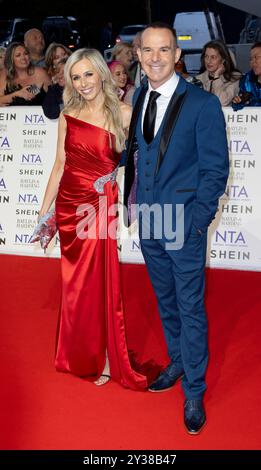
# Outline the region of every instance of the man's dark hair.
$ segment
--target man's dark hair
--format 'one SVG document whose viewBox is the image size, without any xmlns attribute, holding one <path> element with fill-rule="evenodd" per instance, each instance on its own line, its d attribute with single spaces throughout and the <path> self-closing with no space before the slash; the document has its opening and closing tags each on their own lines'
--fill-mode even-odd
<svg viewBox="0 0 261 470">
<path fill-rule="evenodd" d="M 162 22 L 155 22 L 148 24 L 142 31 L 142 33 L 148 29 L 148 28 L 159 29 L 166 29 L 170 31 L 172 33 L 174 40 L 175 45 L 177 45 L 177 37 L 176 30 L 169 25 L 169 24 Z"/>
</svg>

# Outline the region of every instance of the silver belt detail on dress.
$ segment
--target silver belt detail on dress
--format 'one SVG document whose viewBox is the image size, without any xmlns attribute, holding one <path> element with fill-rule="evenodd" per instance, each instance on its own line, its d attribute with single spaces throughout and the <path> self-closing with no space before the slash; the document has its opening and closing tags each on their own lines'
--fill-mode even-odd
<svg viewBox="0 0 261 470">
<path fill-rule="evenodd" d="M 107 174 L 101 177 L 100 177 L 94 181 L 93 185 L 95 189 L 98 193 L 103 193 L 104 191 L 104 185 L 109 181 L 113 184 L 115 183 L 118 169 L 118 165 L 113 171 L 113 172 Z"/>
</svg>

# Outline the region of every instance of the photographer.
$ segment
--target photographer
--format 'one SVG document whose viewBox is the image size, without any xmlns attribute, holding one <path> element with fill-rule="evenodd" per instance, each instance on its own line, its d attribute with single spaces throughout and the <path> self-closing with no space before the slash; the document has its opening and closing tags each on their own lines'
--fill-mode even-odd
<svg viewBox="0 0 261 470">
<path fill-rule="evenodd" d="M 242 109 L 245 106 L 261 106 L 261 42 L 257 42 L 251 47 L 250 56 L 250 62 L 251 70 L 244 75 L 240 81 L 240 88 L 238 96 L 233 99 L 232 106 L 235 111 Z"/>
<path fill-rule="evenodd" d="M 15 42 L 9 45 L 6 51 L 5 58 L 5 65 L 6 73 L 0 76 L 0 106 L 17 105 L 41 105 L 47 90 L 48 86 L 51 82 L 47 73 L 43 68 L 33 66 L 30 61 L 29 54 L 23 43 Z"/>
</svg>

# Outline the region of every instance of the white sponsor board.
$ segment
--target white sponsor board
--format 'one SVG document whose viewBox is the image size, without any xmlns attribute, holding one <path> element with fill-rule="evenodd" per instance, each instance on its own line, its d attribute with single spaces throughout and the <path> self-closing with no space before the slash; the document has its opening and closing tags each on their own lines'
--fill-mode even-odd
<svg viewBox="0 0 261 470">
<path fill-rule="evenodd" d="M 39 244 L 30 244 L 30 239 L 36 224 L 38 213 L 55 156 L 57 136 L 57 121 L 51 121 L 45 117 L 41 107 L 9 107 L 0 109 L 0 253 L 6 253 L 35 256 L 44 256 Z M 53 240 L 52 245 L 48 251 L 46 256 L 59 256 L 59 246 L 54 247 L 58 240 Z"/>
<path fill-rule="evenodd" d="M 230 173 L 225 194 L 220 198 L 219 211 L 209 230 L 208 247 L 208 265 L 215 267 L 224 267 L 233 269 L 252 270 L 261 271 L 261 186 L 260 182 L 261 166 L 261 108 L 251 107 L 235 112 L 230 108 L 223 109 L 226 120 L 230 157 Z"/>
<path fill-rule="evenodd" d="M 30 244 L 30 238 L 33 232 L 48 179 L 55 158 L 57 131 L 57 121 L 48 120 L 44 115 L 41 107 L 10 107 L 0 109 L 0 253 L 39 256 L 60 257 L 58 234 L 54 239 L 45 255 L 38 244 Z M 226 192 L 220 200 L 219 211 L 209 230 L 207 265 L 214 267 L 248 270 L 261 270 L 261 192 L 260 188 L 261 162 L 261 108 L 246 108 L 236 113 L 230 108 L 224 108 L 224 113 L 226 118 L 230 153 L 230 175 Z M 135 222 L 129 231 L 123 226 L 121 204 L 120 202 L 119 256 L 122 262 L 135 263 L 143 263 Z M 118 176 L 120 192 L 120 201 L 123 187 L 123 177 L 124 171 L 121 167 Z"/>
</svg>

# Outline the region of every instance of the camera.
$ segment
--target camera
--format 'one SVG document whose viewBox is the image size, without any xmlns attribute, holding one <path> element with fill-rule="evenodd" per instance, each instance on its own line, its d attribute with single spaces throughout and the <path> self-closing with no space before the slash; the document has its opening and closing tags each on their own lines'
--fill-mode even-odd
<svg viewBox="0 0 261 470">
<path fill-rule="evenodd" d="M 38 95 L 36 94 L 40 93 L 40 89 L 37 85 L 33 84 L 32 84 L 28 86 L 27 89 L 29 92 L 35 95 Z"/>
</svg>

